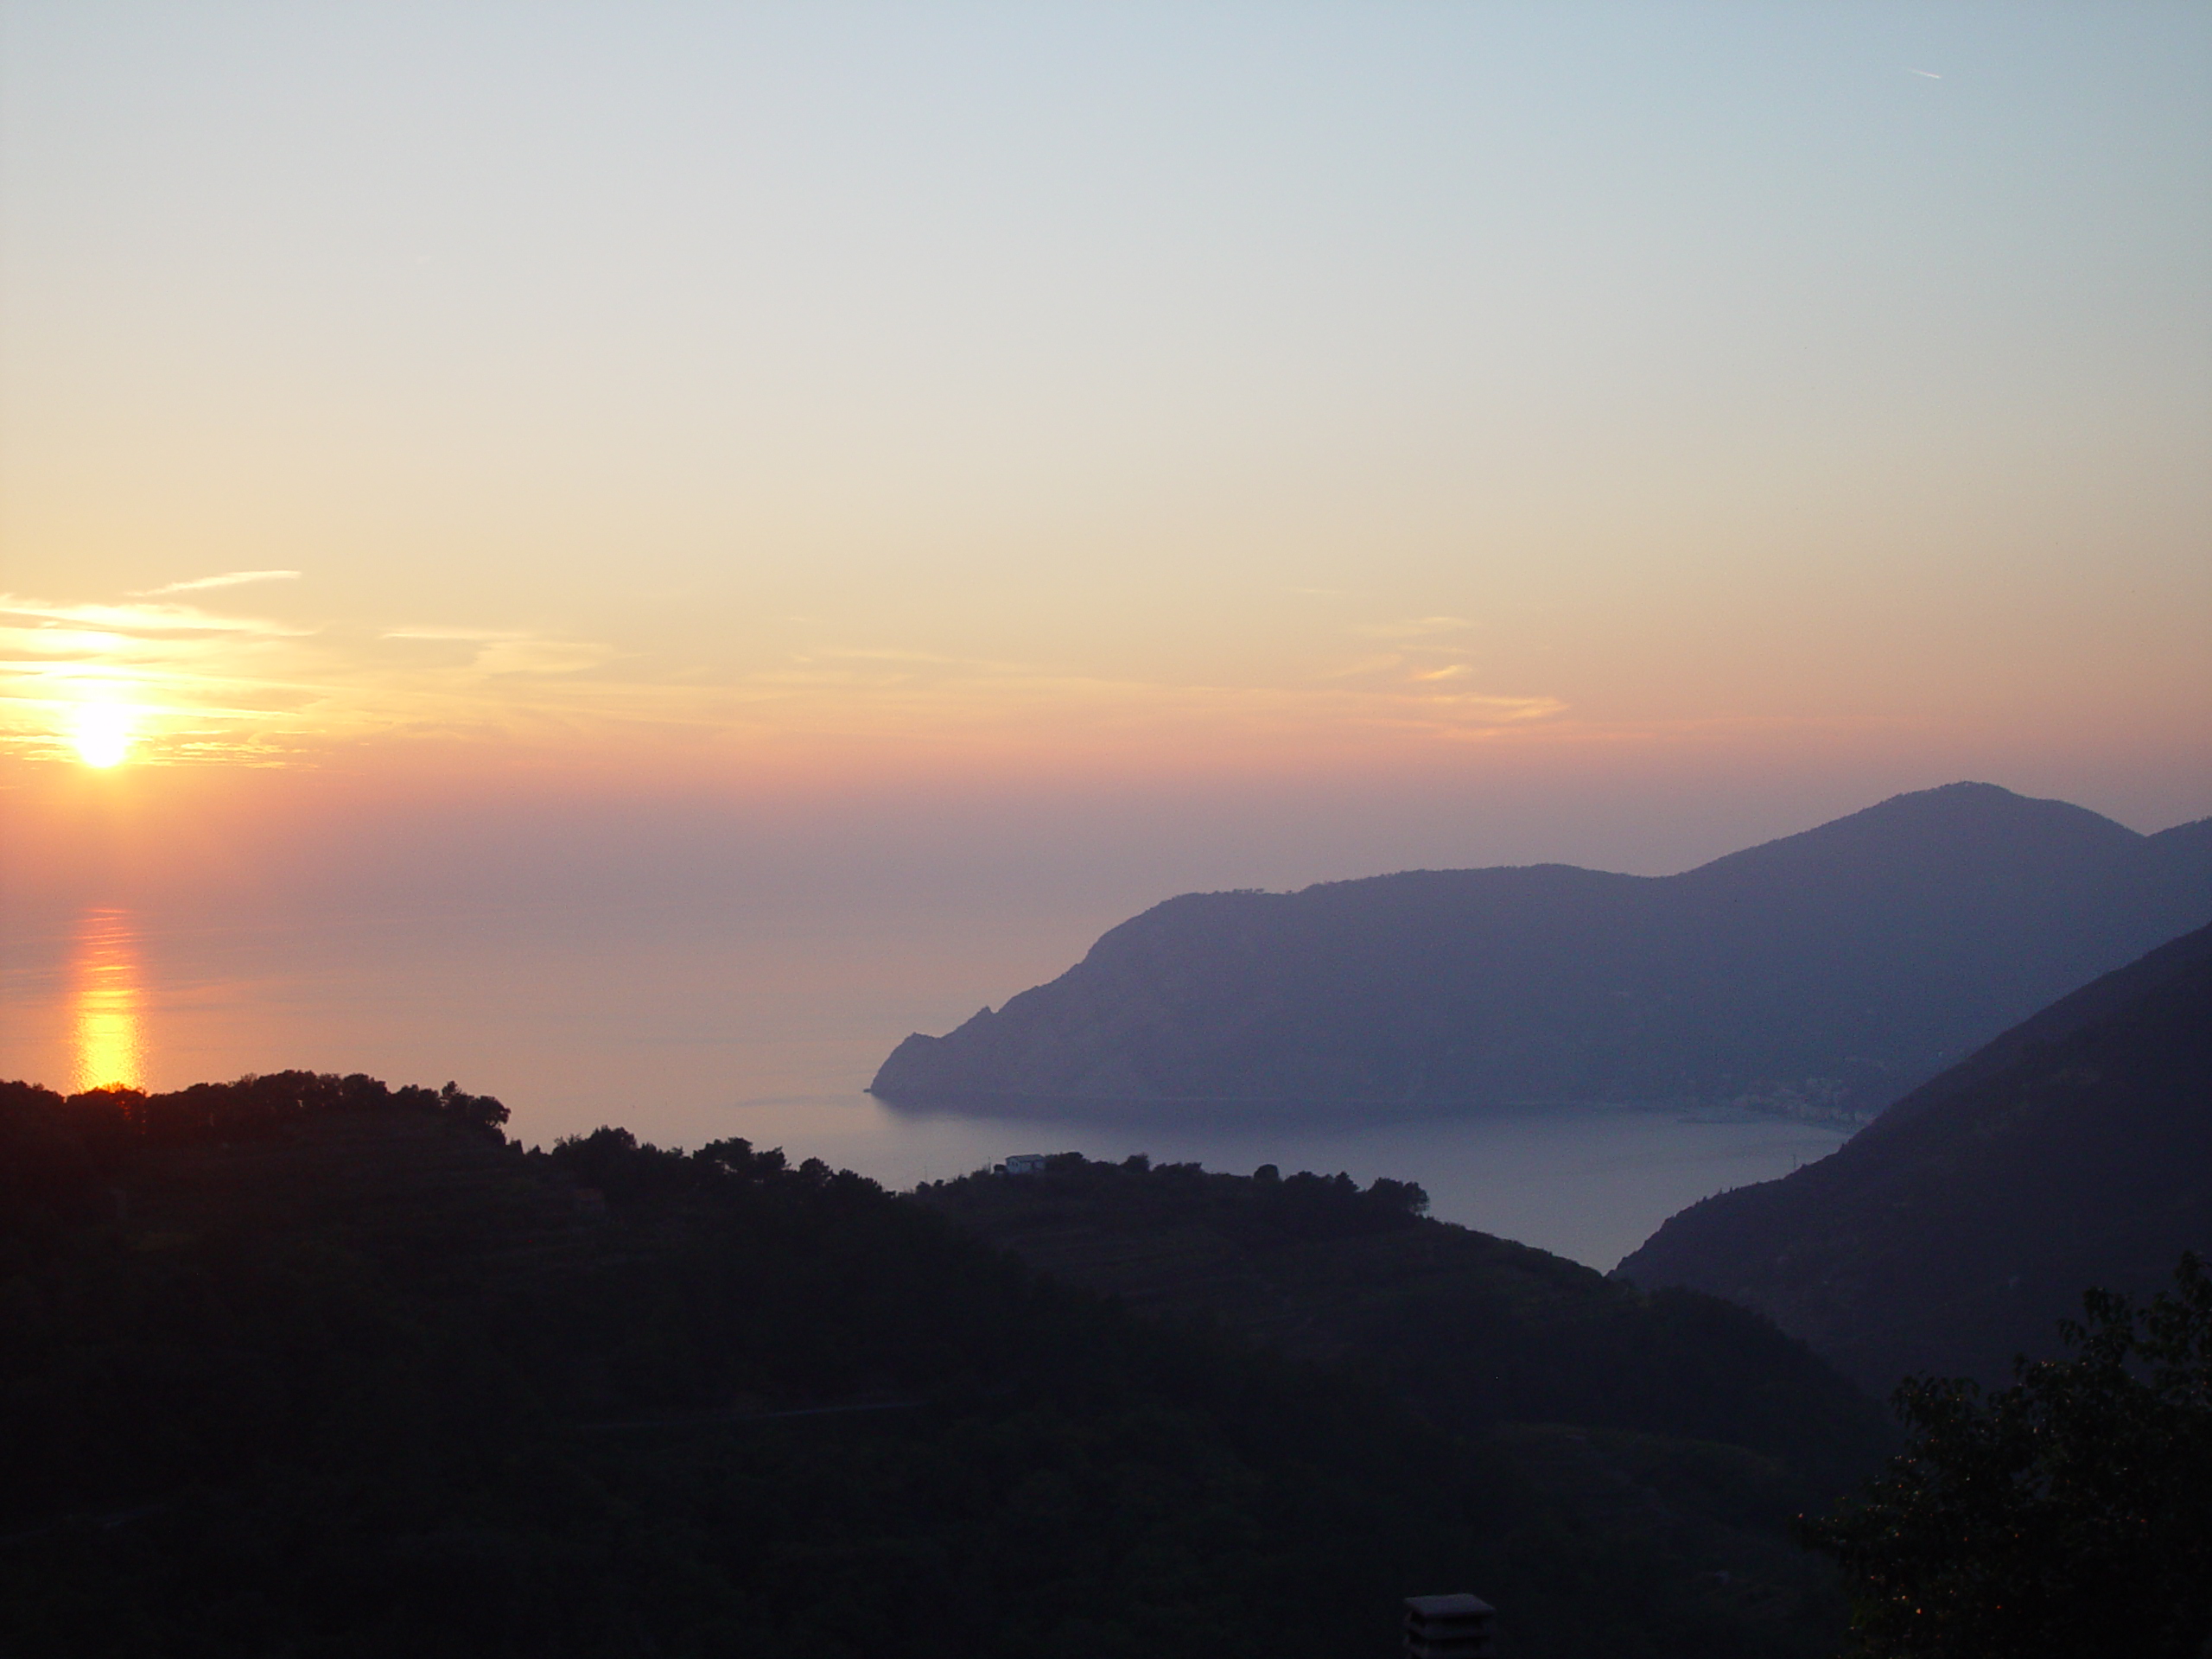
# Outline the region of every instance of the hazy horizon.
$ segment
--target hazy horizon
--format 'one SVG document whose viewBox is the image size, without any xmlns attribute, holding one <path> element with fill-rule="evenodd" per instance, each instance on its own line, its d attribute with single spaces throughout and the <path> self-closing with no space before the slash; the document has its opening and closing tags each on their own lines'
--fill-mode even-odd
<svg viewBox="0 0 2212 1659">
<path fill-rule="evenodd" d="M 1533 861 L 1662 874 L 1933 785 L 1981 779 L 2158 830 L 2212 811 L 2212 20 L 2194 6 L 1157 7 L 326 7 L 16 4 L 0 17 L 0 889 L 17 968 L 111 910 L 160 938 L 214 941 L 273 997 L 334 938 L 408 934 L 442 962 L 619 937 L 633 975 L 649 950 L 784 950 L 813 1006 L 847 1023 L 954 1019 L 1066 967 L 1103 928 L 1173 893 Z"/>
</svg>

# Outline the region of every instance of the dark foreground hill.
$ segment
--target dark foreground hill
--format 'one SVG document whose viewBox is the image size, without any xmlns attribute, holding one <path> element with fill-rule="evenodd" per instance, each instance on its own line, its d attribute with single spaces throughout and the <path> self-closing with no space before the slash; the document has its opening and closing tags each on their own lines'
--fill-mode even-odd
<svg viewBox="0 0 2212 1659">
<path fill-rule="evenodd" d="M 735 1141 L 662 1153 L 612 1128 L 535 1154 L 504 1143 L 497 1101 L 294 1072 L 163 1096 L 0 1089 L 0 1651 L 17 1656 L 763 1655 L 1332 1656 L 1389 1648 L 1403 1594 L 1475 1587 L 1504 1609 L 1512 1655 L 1782 1656 L 1820 1652 L 1835 1633 L 1816 1593 L 1752 1594 L 1633 1516 L 1643 1492 L 1598 1474 L 1541 1483 L 1508 1441 L 1422 1417 L 1351 1364 L 1143 1318 L 1109 1298 L 1042 1278 L 930 1205 Z M 1740 1404 L 1748 1441 L 1710 1447 L 1624 1429 L 1550 1430 L 1564 1465 L 1584 1433 L 1711 1510 L 1764 1510 L 1853 1442 L 1854 1407 L 1802 1352 L 1700 1298 L 1651 1299 L 1600 1285 L 1585 1331 L 1564 1319 L 1499 1400 L 1525 1412 L 1551 1375 L 1561 1404 L 1632 1401 L 1641 1346 L 1694 1412 Z M 1403 1203 L 1323 1183 L 1300 1225 L 1348 1238 L 1415 1230 Z M 1563 1264 L 1529 1256 L 1497 1294 L 1541 1309 Z M 1434 1331 L 1429 1363 L 1493 1371 L 1486 1356 Z"/>
<path fill-rule="evenodd" d="M 1556 866 L 1410 873 L 1276 893 L 1185 894 L 1113 929 L 1069 972 L 942 1037 L 911 1036 L 886 1060 L 871 1087 L 893 1099 L 991 1095 L 1046 1097 L 1421 1101 L 1583 1099 L 1732 1101 L 1808 1116 L 1868 1115 L 2044 1003 L 2212 917 L 2212 820 L 2145 837 L 2084 809 L 1963 783 L 1911 795 L 1669 878 L 1640 878 Z"/>
<path fill-rule="evenodd" d="M 2060 1001 L 1898 1103 L 1836 1153 L 1783 1179 L 1710 1198 L 1671 1219 L 1618 1270 L 1639 1284 L 1694 1286 L 1765 1312 L 1870 1388 L 1885 1389 L 1909 1370 L 2002 1381 L 2015 1353 L 2045 1354 L 2056 1320 L 2075 1314 L 2083 1286 L 2140 1294 L 2165 1284 L 2182 1250 L 2212 1248 L 2212 927 L 2181 938 Z"/>
<path fill-rule="evenodd" d="M 1876 1464 L 1890 1440 L 1872 1402 L 1759 1315 L 1694 1292 L 1639 1294 L 1586 1267 L 1517 1243 L 1418 1216 L 1419 1189 L 1382 1179 L 1363 1193 L 1344 1176 L 1227 1175 L 1192 1166 L 1096 1164 L 1069 1153 L 1033 1175 L 979 1175 L 922 1188 L 916 1196 L 1056 1277 L 1112 1293 L 1148 1313 L 1231 1331 L 1301 1358 L 1350 1367 L 1402 1408 L 1502 1459 L 1529 1486 L 1567 1507 L 1616 1560 L 1669 1560 L 1680 1580 L 1718 1583 L 1749 1623 L 1807 1638 L 1815 1649 L 1827 1579 L 1793 1546 L 1791 1518 L 1822 1509 Z"/>
</svg>

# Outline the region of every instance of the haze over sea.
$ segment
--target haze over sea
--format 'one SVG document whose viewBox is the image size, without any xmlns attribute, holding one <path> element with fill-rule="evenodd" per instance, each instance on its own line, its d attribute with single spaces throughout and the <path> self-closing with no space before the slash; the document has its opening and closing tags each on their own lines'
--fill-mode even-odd
<svg viewBox="0 0 2212 1659">
<path fill-rule="evenodd" d="M 894 1186 L 956 1176 L 1020 1150 L 1071 1150 L 1116 1160 L 1135 1153 L 1243 1173 L 1262 1164 L 1421 1180 L 1438 1215 L 1609 1268 L 1675 1210 L 1713 1191 L 1777 1175 L 1838 1145 L 1839 1133 L 1766 1117 L 1587 1108 L 1408 1114 L 1363 1109 L 1007 1110 L 990 1116 L 895 1109 L 861 1091 L 883 1053 L 910 1029 L 944 1029 L 973 1009 L 967 987 L 985 974 L 1020 976 L 1054 929 L 964 957 L 927 935 L 702 927 L 667 913 L 590 912 L 326 918 L 312 925 L 150 925 L 125 909 L 96 906 L 41 933 L 10 935 L 0 966 L 5 1070 L 73 1088 L 130 1076 L 162 1088 L 291 1065 L 489 1090 L 509 1102 L 521 1137 L 538 1142 L 613 1120 L 649 1139 L 688 1146 L 732 1135 L 859 1170 Z"/>
</svg>

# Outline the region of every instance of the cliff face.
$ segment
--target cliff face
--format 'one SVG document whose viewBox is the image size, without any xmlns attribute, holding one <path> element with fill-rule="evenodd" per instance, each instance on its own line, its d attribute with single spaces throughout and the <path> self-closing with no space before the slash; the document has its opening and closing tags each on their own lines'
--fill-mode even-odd
<svg viewBox="0 0 2212 1659">
<path fill-rule="evenodd" d="M 910 1036 L 886 1062 L 871 1086 L 883 1096 L 1429 1101 L 1516 1099 L 1735 1100 L 1839 1118 L 1876 1110 L 2044 1002 L 2212 916 L 2212 823 L 2144 836 L 2085 810 L 1977 784 L 1896 798 L 1854 816 L 1664 879 L 1639 878 L 1556 866 L 1408 873 L 1282 893 L 1229 893 L 1177 897 L 1109 931 L 1070 972 L 941 1037 Z"/>
<path fill-rule="evenodd" d="M 2048 1353 L 2056 1320 L 2080 1315 L 2080 1293 L 2091 1286 L 2141 1294 L 2165 1285 L 2183 1248 L 2212 1251 L 2212 927 L 2181 938 L 2055 1004 L 1904 1099 L 1837 1153 L 1783 1179 L 1715 1196 L 1672 1218 L 1618 1270 L 1643 1286 L 1698 1287 L 1765 1313 L 1870 1388 L 1886 1389 L 1909 1370 L 1973 1376 L 1986 1384 L 2004 1381 L 2015 1352 Z"/>
</svg>

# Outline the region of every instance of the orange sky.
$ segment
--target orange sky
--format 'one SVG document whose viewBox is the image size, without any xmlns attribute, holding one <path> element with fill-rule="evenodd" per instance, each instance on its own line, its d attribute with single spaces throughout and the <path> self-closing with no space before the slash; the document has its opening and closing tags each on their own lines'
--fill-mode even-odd
<svg viewBox="0 0 2212 1659">
<path fill-rule="evenodd" d="M 1113 803 L 1154 883 L 1295 880 L 1399 862 L 1555 856 L 1661 868 L 1900 790 L 1969 776 L 2071 798 L 2150 829 L 2212 809 L 2212 27 L 2196 7 L 1588 7 L 947 10 L 929 24 L 879 11 L 338 7 L 276 27 L 251 8 L 11 7 L 0 122 L 0 774 L 14 891 L 98 881 L 113 846 L 188 892 L 214 861 L 327 821 L 397 846 L 423 811 L 480 823 L 594 811 L 899 815 L 950 849 L 1015 817 L 1065 841 Z"/>
</svg>

